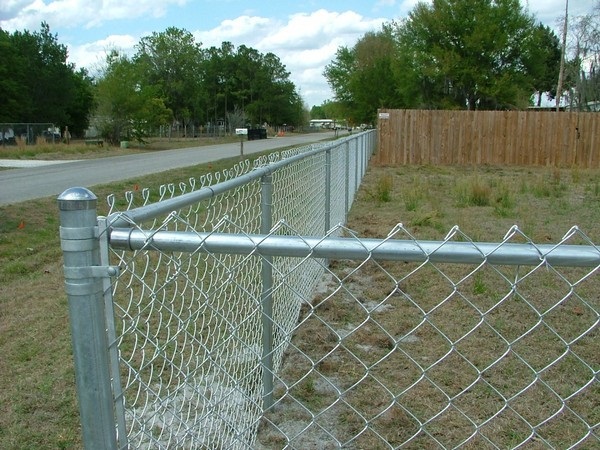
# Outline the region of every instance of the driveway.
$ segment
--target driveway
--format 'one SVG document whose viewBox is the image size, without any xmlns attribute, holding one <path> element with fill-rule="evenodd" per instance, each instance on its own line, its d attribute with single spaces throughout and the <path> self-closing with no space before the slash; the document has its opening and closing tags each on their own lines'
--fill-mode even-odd
<svg viewBox="0 0 600 450">
<path fill-rule="evenodd" d="M 109 183 L 173 169 L 200 164 L 240 155 L 240 143 L 224 144 L 105 158 L 74 161 L 44 161 L 0 160 L 0 167 L 13 167 L 6 170 L 0 170 L 0 205 L 11 204 L 42 197 L 57 196 L 69 187 L 82 186 L 90 188 L 95 185 Z M 244 156 L 268 150 L 284 147 L 305 145 L 333 137 L 333 132 L 326 133 L 294 135 L 253 141 L 244 141 Z"/>
</svg>

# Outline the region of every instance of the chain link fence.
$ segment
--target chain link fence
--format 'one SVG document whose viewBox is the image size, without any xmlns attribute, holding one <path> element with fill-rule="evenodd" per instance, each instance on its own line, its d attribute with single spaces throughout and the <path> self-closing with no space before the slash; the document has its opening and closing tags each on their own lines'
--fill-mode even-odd
<svg viewBox="0 0 600 450">
<path fill-rule="evenodd" d="M 361 239 L 343 225 L 374 146 L 375 134 L 367 132 L 330 143 L 295 149 L 250 163 L 241 163 L 230 171 L 162 188 L 157 200 L 146 189 L 123 200 L 109 197 L 109 217 L 96 219 L 95 198 L 90 192 L 66 191 L 60 198 L 62 239 L 84 442 L 100 448 L 299 449 L 357 448 L 591 448 L 600 445 L 600 398 L 598 337 L 600 249 L 575 227 L 556 245 L 536 245 L 515 226 L 497 243 L 476 243 L 455 227 L 442 242 L 420 241 L 400 224 L 384 239 Z"/>
<path fill-rule="evenodd" d="M 0 123 L 0 146 L 15 145 L 29 145 L 41 142 L 48 143 L 60 143 L 62 140 L 61 130 L 52 123 Z"/>
</svg>

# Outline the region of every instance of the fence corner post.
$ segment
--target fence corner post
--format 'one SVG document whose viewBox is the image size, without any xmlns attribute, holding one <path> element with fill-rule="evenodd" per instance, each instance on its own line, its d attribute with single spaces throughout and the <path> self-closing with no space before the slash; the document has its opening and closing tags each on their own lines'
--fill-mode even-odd
<svg viewBox="0 0 600 450">
<path fill-rule="evenodd" d="M 117 448 L 114 406 L 111 384 L 103 295 L 102 272 L 100 264 L 99 239 L 97 235 L 97 197 L 86 188 L 76 187 L 65 190 L 57 199 L 60 213 L 60 235 L 64 264 L 65 288 L 68 300 L 77 392 L 84 449 L 113 449 Z"/>
</svg>

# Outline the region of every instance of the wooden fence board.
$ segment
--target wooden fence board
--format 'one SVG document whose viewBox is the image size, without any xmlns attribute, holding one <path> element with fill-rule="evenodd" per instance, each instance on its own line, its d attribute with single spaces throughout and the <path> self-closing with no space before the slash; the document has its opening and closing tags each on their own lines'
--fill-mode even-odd
<svg viewBox="0 0 600 450">
<path fill-rule="evenodd" d="M 428 110 L 380 110 L 378 123 L 379 141 L 375 162 L 381 165 L 401 165 L 412 164 L 435 165 L 471 165 L 475 164 L 506 165 L 524 165 L 566 167 L 576 165 L 583 168 L 600 168 L 600 162 L 600 113 L 557 112 L 551 111 L 450 111 Z"/>
</svg>

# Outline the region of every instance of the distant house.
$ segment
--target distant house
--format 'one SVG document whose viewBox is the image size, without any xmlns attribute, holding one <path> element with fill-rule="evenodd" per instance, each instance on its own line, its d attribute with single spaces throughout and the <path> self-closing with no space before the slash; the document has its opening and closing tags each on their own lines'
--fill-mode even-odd
<svg viewBox="0 0 600 450">
<path fill-rule="evenodd" d="M 581 111 L 600 112 L 600 101 L 590 101 L 583 105 L 572 105 L 571 98 L 572 93 L 566 92 L 561 97 L 561 103 L 559 111 Z M 540 106 L 532 106 L 528 107 L 528 110 L 533 111 L 556 111 L 556 100 L 547 95 L 542 95 L 542 101 Z M 535 105 L 534 101 L 538 96 L 537 91 L 531 98 L 533 105 Z"/>
</svg>

